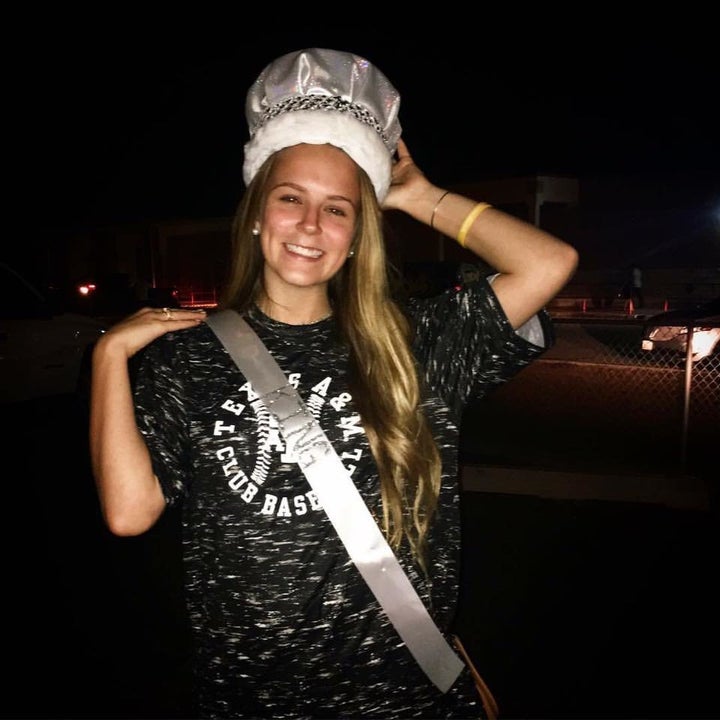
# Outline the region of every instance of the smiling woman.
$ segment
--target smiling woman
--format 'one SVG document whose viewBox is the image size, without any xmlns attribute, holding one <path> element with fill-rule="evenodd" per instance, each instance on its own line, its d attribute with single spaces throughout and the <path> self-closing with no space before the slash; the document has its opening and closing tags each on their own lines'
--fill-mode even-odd
<svg viewBox="0 0 720 720">
<path fill-rule="evenodd" d="M 194 699 L 201 717 L 478 717 L 496 712 L 491 703 L 483 709 L 471 670 L 451 642 L 459 587 L 460 530 L 458 448 L 463 409 L 513 377 L 553 343 L 545 305 L 572 276 L 579 258 L 570 244 L 495 208 L 432 183 L 418 167 L 401 136 L 398 91 L 379 69 L 361 55 L 315 47 L 284 54 L 265 67 L 246 95 L 249 134 L 243 168 L 245 187 L 232 227 L 232 260 L 218 309 L 209 317 L 180 308 L 170 315 L 145 307 L 112 327 L 94 351 L 90 442 L 93 468 L 104 518 L 115 535 L 140 535 L 154 526 L 169 506 L 181 508 L 186 603 L 193 636 Z M 482 278 L 401 304 L 392 296 L 383 211 L 396 210 L 453 239 L 493 269 L 492 283 Z M 258 361 L 249 368 L 235 362 L 219 339 L 218 322 L 236 318 L 238 346 Z M 434 110 L 437 96 L 430 91 L 426 99 Z M 279 383 L 268 389 L 266 373 Z M 287 407 L 297 392 L 300 405 Z"/>
</svg>

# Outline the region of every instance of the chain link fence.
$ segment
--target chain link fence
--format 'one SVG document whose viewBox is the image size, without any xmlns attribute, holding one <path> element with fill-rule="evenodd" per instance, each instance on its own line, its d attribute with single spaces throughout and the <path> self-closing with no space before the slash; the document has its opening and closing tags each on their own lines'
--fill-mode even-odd
<svg viewBox="0 0 720 720">
<path fill-rule="evenodd" d="M 555 320 L 557 343 L 538 360 L 480 404 L 469 408 L 464 419 L 461 452 L 465 461 L 594 472 L 696 475 L 714 481 L 720 478 L 720 352 L 689 364 L 682 353 L 642 349 L 642 321 L 629 319 L 597 321 Z"/>
</svg>

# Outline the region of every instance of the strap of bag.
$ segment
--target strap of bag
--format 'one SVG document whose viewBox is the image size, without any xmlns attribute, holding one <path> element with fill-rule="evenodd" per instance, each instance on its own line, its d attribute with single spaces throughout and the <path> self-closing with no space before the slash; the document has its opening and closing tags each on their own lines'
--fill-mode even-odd
<svg viewBox="0 0 720 720">
<path fill-rule="evenodd" d="M 495 697 L 475 666 L 459 637 L 456 635 L 453 636 L 453 643 L 460 654 L 463 658 L 471 673 L 477 690 L 484 708 L 487 720 L 496 720 L 499 716 L 499 708 Z"/>
<path fill-rule="evenodd" d="M 326 435 L 258 336 L 235 310 L 223 310 L 210 315 L 207 322 L 277 421 L 288 448 L 294 455 L 353 561 L 400 636 L 422 669 L 442 693 L 447 692 L 465 666 L 435 624 L 397 559 Z"/>
</svg>

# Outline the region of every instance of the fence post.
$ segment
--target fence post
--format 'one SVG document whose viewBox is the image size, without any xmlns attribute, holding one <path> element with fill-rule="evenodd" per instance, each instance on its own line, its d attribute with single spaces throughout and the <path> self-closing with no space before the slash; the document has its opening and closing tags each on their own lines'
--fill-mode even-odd
<svg viewBox="0 0 720 720">
<path fill-rule="evenodd" d="M 687 342 L 685 363 L 683 419 L 681 443 L 681 471 L 683 475 L 686 471 L 687 455 L 687 445 L 691 386 L 693 362 L 692 357 L 692 351 L 694 326 L 691 322 L 687 327 Z"/>
</svg>

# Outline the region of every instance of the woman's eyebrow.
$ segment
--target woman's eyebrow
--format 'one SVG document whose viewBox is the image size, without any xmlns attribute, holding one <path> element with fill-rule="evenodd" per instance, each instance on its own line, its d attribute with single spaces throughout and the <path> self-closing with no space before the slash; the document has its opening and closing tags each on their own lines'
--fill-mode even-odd
<svg viewBox="0 0 720 720">
<path fill-rule="evenodd" d="M 270 191 L 271 191 L 285 187 L 293 189 L 302 192 L 306 192 L 306 189 L 302 186 L 296 183 L 289 181 L 282 181 L 270 187 Z M 342 201 L 354 205 L 353 201 L 346 196 L 339 194 L 326 196 L 328 199 L 336 201 Z"/>
</svg>

